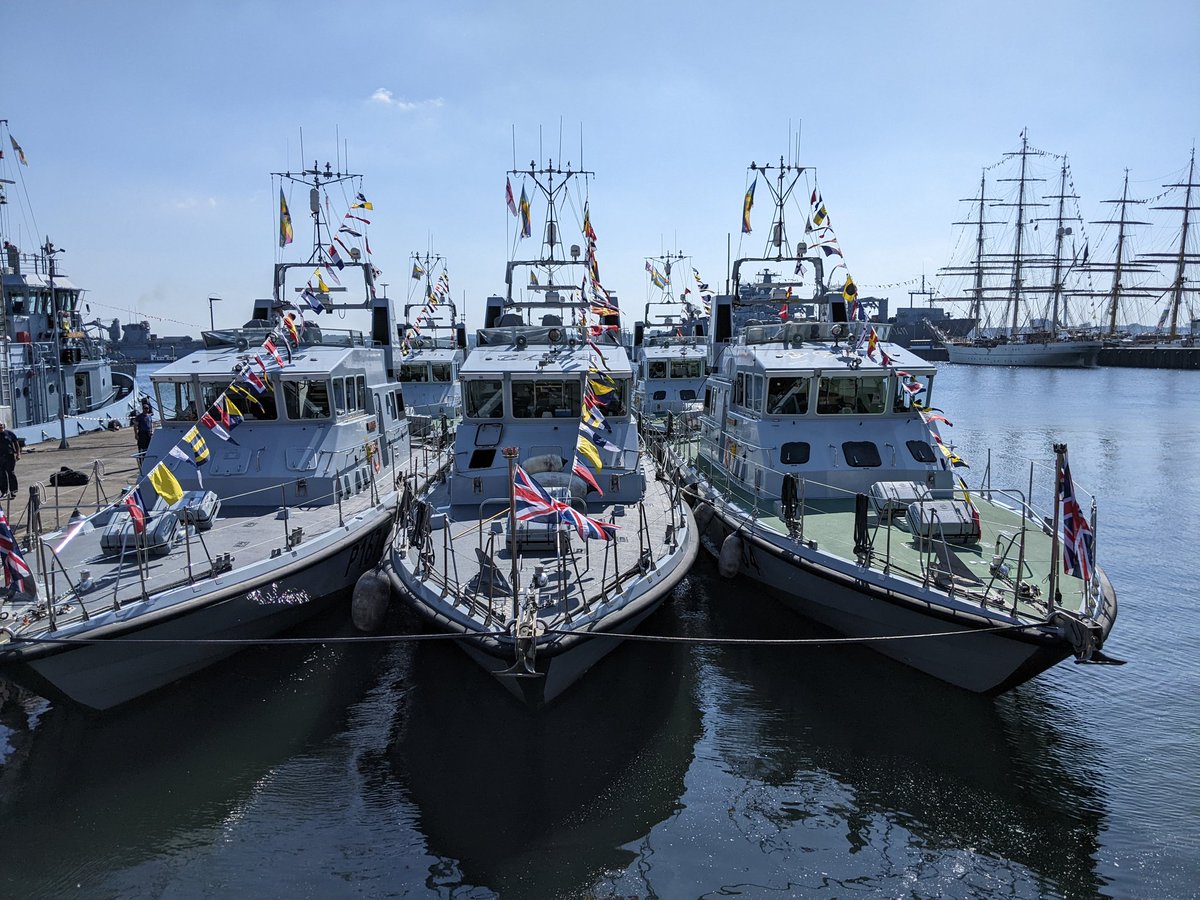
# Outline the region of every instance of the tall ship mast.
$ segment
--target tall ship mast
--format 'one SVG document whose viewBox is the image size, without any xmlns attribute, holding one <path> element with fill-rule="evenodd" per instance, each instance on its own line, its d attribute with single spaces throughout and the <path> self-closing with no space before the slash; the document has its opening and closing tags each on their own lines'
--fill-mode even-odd
<svg viewBox="0 0 1200 900">
<path fill-rule="evenodd" d="M 993 184 L 1016 186 L 1009 198 L 986 198 L 986 171 L 981 176 L 974 217 L 956 224 L 970 227 L 974 252 L 971 263 L 946 265 L 939 274 L 951 281 L 970 275 L 970 287 L 960 290 L 945 289 L 945 296 L 966 298 L 972 314 L 979 322 L 974 339 L 967 340 L 941 334 L 951 362 L 974 364 L 1077 367 L 1095 365 L 1101 345 L 1095 337 L 1065 328 L 1070 319 L 1068 282 L 1081 276 L 1077 251 L 1067 258 L 1067 239 L 1075 234 L 1073 223 L 1082 222 L 1066 156 L 1032 148 L 1023 130 L 1020 150 L 1003 154 L 1002 160 L 990 167 L 1016 168 L 1016 173 L 995 178 Z M 1040 195 L 1034 187 L 1045 180 L 1033 163 L 1040 157 L 1058 158 L 1057 193 Z M 993 226 L 1007 225 L 1011 233 L 1012 252 L 989 251 Z M 988 302 L 1003 302 L 1002 326 L 997 327 L 988 313 Z M 1012 210 L 1011 217 L 1002 222 L 987 219 L 988 209 Z M 1051 207 L 1053 200 L 1054 215 L 1030 217 L 1029 212 Z M 1053 234 L 1048 242 L 1039 226 L 1052 222 Z M 1034 302 L 1038 296 L 1046 297 L 1043 303 Z"/>
<path fill-rule="evenodd" d="M 1114 217 L 1102 220 L 1096 220 L 1089 223 L 1116 229 L 1111 262 L 1089 262 L 1085 257 L 1084 264 L 1090 273 L 1111 275 L 1107 290 L 1089 292 L 1088 295 L 1104 299 L 1105 316 L 1106 322 L 1103 334 L 1110 338 L 1118 336 L 1121 308 L 1127 301 L 1155 296 L 1155 292 L 1138 282 L 1157 271 L 1153 265 L 1135 259 L 1132 253 L 1132 229 L 1151 224 L 1144 220 L 1131 218 L 1130 206 L 1145 205 L 1146 201 L 1129 197 L 1129 172 L 1126 168 L 1121 198 L 1101 201 L 1107 205 L 1115 206 Z"/>
<path fill-rule="evenodd" d="M 1195 164 L 1195 149 L 1192 149 L 1186 181 L 1163 185 L 1167 190 L 1174 192 L 1184 190 L 1182 203 L 1150 207 L 1155 210 L 1177 211 L 1182 213 L 1178 243 L 1173 251 L 1142 254 L 1140 258 L 1149 262 L 1172 264 L 1174 271 L 1167 293 L 1169 304 L 1164 313 L 1169 319 L 1168 341 L 1178 339 L 1180 311 L 1186 307 L 1185 312 L 1189 320 L 1195 322 L 1197 313 L 1194 301 L 1196 278 L 1189 278 L 1189 267 L 1200 263 L 1200 254 L 1195 247 L 1193 213 L 1200 212 L 1195 192 L 1200 186 L 1196 181 Z"/>
</svg>

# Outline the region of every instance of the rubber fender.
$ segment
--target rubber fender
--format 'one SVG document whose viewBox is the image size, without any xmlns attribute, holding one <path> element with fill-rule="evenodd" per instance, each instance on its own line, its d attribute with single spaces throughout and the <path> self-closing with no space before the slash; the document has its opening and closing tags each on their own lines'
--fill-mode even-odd
<svg viewBox="0 0 1200 900">
<path fill-rule="evenodd" d="M 698 532 L 702 534 L 707 531 L 708 527 L 712 520 L 714 513 L 713 509 L 710 504 L 702 502 L 697 504 L 693 510 L 693 514 L 698 528 Z"/>
<path fill-rule="evenodd" d="M 575 499 L 586 500 L 588 485 L 579 477 L 566 472 L 556 471 L 538 473 L 536 481 L 544 487 L 548 488 L 555 487 L 567 487 Z"/>
<path fill-rule="evenodd" d="M 720 575 L 725 578 L 733 578 L 740 572 L 743 554 L 742 539 L 736 534 L 730 534 L 725 539 L 721 546 L 718 558 L 718 570 Z"/>
<path fill-rule="evenodd" d="M 360 576 L 353 590 L 351 609 L 352 623 L 358 631 L 366 633 L 376 633 L 382 624 L 390 602 L 390 585 L 388 580 L 380 571 L 370 570 Z"/>
<path fill-rule="evenodd" d="M 522 464 L 522 468 L 529 474 L 548 472 L 561 472 L 565 467 L 565 461 L 556 454 L 542 454 L 526 459 Z"/>
</svg>

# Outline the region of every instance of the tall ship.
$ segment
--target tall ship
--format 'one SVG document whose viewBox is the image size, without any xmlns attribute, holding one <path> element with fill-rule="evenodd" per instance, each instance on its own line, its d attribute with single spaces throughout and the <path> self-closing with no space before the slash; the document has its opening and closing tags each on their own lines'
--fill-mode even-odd
<svg viewBox="0 0 1200 900">
<path fill-rule="evenodd" d="M 411 285 L 398 332 L 400 355 L 399 379 L 405 386 L 405 398 L 412 428 L 422 434 L 436 427 L 449 428 L 461 415 L 462 400 L 459 374 L 467 348 L 467 333 L 451 294 L 449 274 L 444 257 L 433 253 L 412 253 Z"/>
<path fill-rule="evenodd" d="M 516 698 L 533 709 L 552 703 L 651 614 L 686 573 L 699 548 L 694 521 L 677 485 L 657 477 L 656 464 L 644 450 L 631 408 L 634 372 L 620 340 L 620 312 L 614 292 L 603 287 L 587 194 L 590 171 L 548 163 L 508 172 L 509 207 L 518 223 L 502 296 L 487 297 L 483 325 L 460 371 L 464 410 L 441 478 L 414 496 L 387 552 L 384 567 L 396 593 L 435 629 L 461 638 L 455 642 Z M 539 252 L 521 253 L 521 241 L 533 235 L 533 205 L 546 209 Z M 579 243 L 564 243 L 566 209 L 583 210 Z M 511 189 L 513 177 L 521 184 L 519 204 Z"/>
<path fill-rule="evenodd" d="M 748 578 L 780 599 L 784 605 L 850 639 L 951 684 L 983 694 L 1000 694 L 1072 655 L 1080 661 L 1110 662 L 1101 650 L 1117 616 L 1116 594 L 1095 556 L 1096 507 L 1071 481 L 1066 445 L 1056 446 L 1050 509 L 1027 486 L 965 483 L 965 461 L 938 430 L 951 414 L 934 407 L 934 384 L 938 371 L 918 356 L 888 341 L 890 325 L 866 320 L 812 169 L 780 161 L 779 166 L 751 166 L 751 187 L 770 190 L 776 211 L 764 253 L 734 261 L 729 292 L 714 299 L 709 358 L 713 368 L 696 429 L 678 428 L 663 438 L 659 452 L 692 502 L 703 546 L 716 558 L 722 576 Z M 739 272 L 765 261 L 791 270 L 792 297 L 775 308 L 745 304 Z M 785 200 L 807 194 L 804 240 L 791 244 L 784 223 Z M 750 232 L 748 190 L 742 230 Z"/>
<path fill-rule="evenodd" d="M 417 487 L 421 476 L 411 463 L 401 384 L 394 378 L 389 302 L 375 291 L 376 269 L 366 248 L 336 237 L 340 222 L 325 219 L 331 186 L 358 192 L 355 209 L 372 204 L 361 195 L 361 177 L 315 165 L 301 173 L 280 173 L 280 247 L 292 243 L 292 227 L 285 187 L 299 186 L 312 212 L 314 248 L 307 260 L 276 263 L 271 297 L 256 302 L 246 327 L 205 332 L 205 348 L 152 373 L 153 398 L 161 419 L 136 479 L 117 499 L 58 533 L 41 535 L 31 528 L 22 545 L 0 514 L 0 559 L 10 588 L 0 609 L 0 673 L 47 697 L 62 698 L 94 710 L 110 709 L 167 685 L 259 640 L 273 636 L 349 595 L 359 578 L 378 563 L 398 510 L 397 483 Z M 364 330 L 326 328 L 317 315 L 327 310 L 363 317 Z"/>
<path fill-rule="evenodd" d="M 8 130 L 6 120 L 0 120 L 0 141 L 14 152 L 0 156 L 0 238 L 3 242 L 0 260 L 0 299 L 4 305 L 0 337 L 0 420 L 28 445 L 54 439 L 63 441 L 80 433 L 105 428 L 115 421 L 126 425 L 133 410 L 135 384 L 132 368 L 115 368 L 102 339 L 87 332 L 84 317 L 84 291 L 62 269 L 63 250 L 46 237 L 22 239 L 15 233 L 23 222 L 37 220 L 25 209 L 13 216 L 11 200 L 24 205 L 29 194 L 23 178 L 28 162 L 23 150 Z"/>
<path fill-rule="evenodd" d="M 1031 147 L 1023 130 L 1021 150 L 1003 155 L 1001 173 L 992 183 L 1001 197 L 988 198 L 987 169 L 981 174 L 978 196 L 968 199 L 973 213 L 968 219 L 954 224 L 965 227 L 972 256 L 966 263 L 951 263 L 941 270 L 944 286 L 941 292 L 948 300 L 968 303 L 969 316 L 978 322 L 971 339 L 956 339 L 947 334 L 943 340 L 950 363 L 1024 366 L 1095 367 L 1102 344 L 1094 331 L 1071 321 L 1069 286 L 1077 282 L 1082 273 L 1080 254 L 1086 251 L 1074 238 L 1074 222 L 1081 222 L 1067 158 Z M 1034 165 L 1047 158 L 1058 159 L 1057 173 L 1043 174 Z M 1049 181 L 1056 185 L 1057 193 L 1042 193 L 1038 186 Z"/>
</svg>

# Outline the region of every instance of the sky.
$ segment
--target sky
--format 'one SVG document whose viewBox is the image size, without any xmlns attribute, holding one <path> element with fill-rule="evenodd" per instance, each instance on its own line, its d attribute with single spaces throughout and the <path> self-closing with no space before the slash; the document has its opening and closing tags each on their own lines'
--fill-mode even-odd
<svg viewBox="0 0 1200 900">
<path fill-rule="evenodd" d="M 646 257 L 678 249 L 716 288 L 725 278 L 727 252 L 760 253 L 771 211 L 759 194 L 751 243 L 738 243 L 748 164 L 790 156 L 798 134 L 800 163 L 813 167 L 847 264 L 862 292 L 905 306 L 915 281 L 949 262 L 964 199 L 977 191 L 980 169 L 1019 147 L 1022 128 L 1036 146 L 1069 155 L 1085 218 L 1105 218 L 1101 200 L 1118 197 L 1126 167 L 1134 195 L 1150 196 L 1184 175 L 1200 126 L 1200 5 L 1194 1 L 1100 2 L 683 2 L 343 2 L 48 2 L 4 5 L 1 114 L 29 160 L 10 189 L 28 197 L 32 216 L 10 216 L 6 236 L 29 248 L 47 237 L 64 250 L 62 265 L 101 319 L 150 320 L 158 334 L 196 333 L 214 317 L 218 328 L 247 320 L 254 298 L 268 296 L 277 248 L 277 190 L 268 173 L 299 168 L 302 131 L 306 165 L 346 156 L 374 205 L 370 235 L 373 257 L 397 306 L 405 299 L 411 252 L 432 249 L 447 259 L 454 297 L 476 327 L 487 295 L 502 292 L 513 226 L 504 202 L 505 171 L 517 160 L 578 160 L 581 134 L 603 279 L 636 319 L 647 297 Z M 298 221 L 298 244 L 311 232 Z"/>
</svg>

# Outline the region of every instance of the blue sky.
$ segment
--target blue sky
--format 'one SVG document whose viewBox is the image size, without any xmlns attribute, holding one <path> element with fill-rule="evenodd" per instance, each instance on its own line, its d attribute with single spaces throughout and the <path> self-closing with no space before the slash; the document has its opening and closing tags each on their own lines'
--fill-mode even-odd
<svg viewBox="0 0 1200 900">
<path fill-rule="evenodd" d="M 1102 218 L 1101 200 L 1118 196 L 1125 166 L 1135 194 L 1150 195 L 1182 171 L 1200 130 L 1200 5 L 1192 2 L 1018 2 L 1002 3 L 542 3 L 7 3 L 3 12 L 3 116 L 31 163 L 20 171 L 39 229 L 67 251 L 63 266 L 103 318 L 151 318 L 160 333 L 193 332 L 208 322 L 208 296 L 221 296 L 216 324 L 237 324 L 249 316 L 252 298 L 269 294 L 277 224 L 270 172 L 298 166 L 301 127 L 308 161 L 333 159 L 339 133 L 375 207 L 370 243 L 394 300 L 403 301 L 409 253 L 431 247 L 448 258 L 454 294 L 477 323 L 486 295 L 502 291 L 510 222 L 504 203 L 504 171 L 511 167 L 514 125 L 519 164 L 538 156 L 539 127 L 545 156 L 556 156 L 561 121 L 566 158 L 576 162 L 582 127 L 602 274 L 635 319 L 647 293 L 644 257 L 678 247 L 715 286 L 724 278 L 727 234 L 736 252 L 747 165 L 788 154 L 789 128 L 802 134 L 801 161 L 814 167 L 848 265 L 863 292 L 907 302 L 908 281 L 949 261 L 958 202 L 975 191 L 981 167 L 1016 149 L 1025 126 L 1034 145 L 1069 154 L 1086 219 Z M 757 253 L 769 210 L 760 196 L 753 249 Z M 26 246 L 33 226 L 9 221 Z"/>
</svg>

